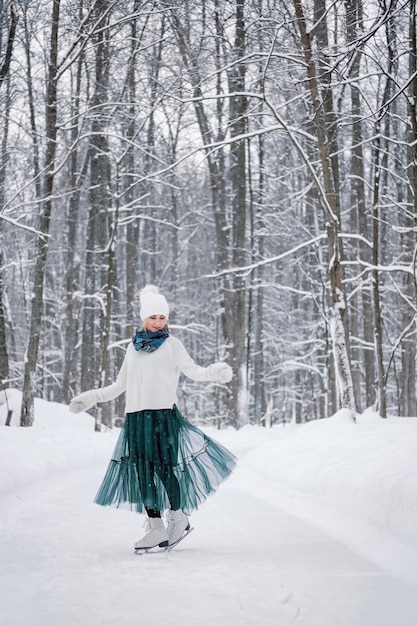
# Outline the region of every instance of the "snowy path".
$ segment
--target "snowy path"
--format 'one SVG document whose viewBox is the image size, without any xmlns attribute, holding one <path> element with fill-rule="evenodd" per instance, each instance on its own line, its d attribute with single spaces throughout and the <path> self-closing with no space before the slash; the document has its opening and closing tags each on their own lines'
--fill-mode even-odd
<svg viewBox="0 0 417 626">
<path fill-rule="evenodd" d="M 194 532 L 172 553 L 134 556 L 131 546 L 142 534 L 141 518 L 129 512 L 98 507 L 90 502 L 103 475 L 103 466 L 81 471 L 75 471 L 36 483 L 16 497 L 1 501 L 3 526 L 0 537 L 0 626 L 114 626 L 130 626 L 151 623 L 170 625 L 223 626 L 288 626 L 415 626 L 417 619 L 416 590 L 379 569 L 323 533 L 242 489 L 242 473 L 248 472 L 243 463 L 233 477 L 193 517 Z"/>
</svg>

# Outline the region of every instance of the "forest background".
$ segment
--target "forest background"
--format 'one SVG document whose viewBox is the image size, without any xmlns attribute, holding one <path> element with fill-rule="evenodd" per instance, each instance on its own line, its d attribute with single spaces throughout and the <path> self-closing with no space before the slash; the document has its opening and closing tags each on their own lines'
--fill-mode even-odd
<svg viewBox="0 0 417 626">
<path fill-rule="evenodd" d="M 416 301 L 417 57 L 415 0 L 204 0 L 200 1 L 24 0 L 13 5 L 0 1 L 0 387 L 22 389 L 21 426 L 33 425 L 35 396 L 66 403 L 76 392 L 112 383 L 122 362 L 127 342 L 138 324 L 139 291 L 147 283 L 156 283 L 171 304 L 170 326 L 199 364 L 226 359 L 235 371 L 230 386 L 212 385 L 202 397 L 200 385 L 187 380 L 181 382 L 181 408 L 190 419 L 239 426 L 248 423 L 301 422 L 332 414 L 341 406 L 355 413 L 371 406 L 382 415 L 416 416 Z M 123 415 L 123 399 L 96 409 L 96 429 Z"/>
</svg>

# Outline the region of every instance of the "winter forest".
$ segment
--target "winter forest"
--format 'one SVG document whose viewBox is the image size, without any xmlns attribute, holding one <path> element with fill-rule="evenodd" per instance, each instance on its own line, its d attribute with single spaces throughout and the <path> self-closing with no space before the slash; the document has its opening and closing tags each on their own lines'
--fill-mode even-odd
<svg viewBox="0 0 417 626">
<path fill-rule="evenodd" d="M 139 324 L 139 291 L 147 282 L 158 285 L 171 304 L 170 328 L 200 365 L 226 359 L 235 372 L 231 385 L 213 384 L 202 396 L 199 385 L 185 379 L 181 384 L 182 407 L 190 418 L 217 426 L 310 421 L 346 408 L 353 416 L 371 406 L 381 415 L 416 416 L 417 84 L 416 0 L 125 0 L 21 0 L 12 4 L 0 1 L 0 387 L 22 390 L 21 426 L 33 425 L 35 396 L 65 404 L 78 392 L 111 383 L 117 375 L 127 343 Z M 96 429 L 123 415 L 123 398 L 96 410 Z"/>
</svg>

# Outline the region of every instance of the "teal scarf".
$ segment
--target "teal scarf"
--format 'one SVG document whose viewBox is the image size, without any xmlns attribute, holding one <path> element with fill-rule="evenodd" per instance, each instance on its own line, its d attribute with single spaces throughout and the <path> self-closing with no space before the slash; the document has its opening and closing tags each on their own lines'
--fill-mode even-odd
<svg viewBox="0 0 417 626">
<path fill-rule="evenodd" d="M 169 335 L 168 327 L 164 329 L 159 331 L 153 332 L 141 331 L 137 329 L 135 334 L 132 338 L 133 344 L 137 351 L 144 351 L 150 353 L 154 351 L 159 347 L 160 347 L 165 340 Z"/>
</svg>

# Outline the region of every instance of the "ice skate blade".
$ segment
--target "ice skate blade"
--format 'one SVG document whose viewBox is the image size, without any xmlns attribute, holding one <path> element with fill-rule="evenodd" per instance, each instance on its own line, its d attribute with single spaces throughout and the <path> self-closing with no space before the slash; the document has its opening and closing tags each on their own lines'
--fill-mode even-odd
<svg viewBox="0 0 417 626">
<path fill-rule="evenodd" d="M 154 554 L 160 554 L 165 552 L 168 550 L 168 546 L 163 547 L 155 546 L 156 547 L 148 548 L 134 548 L 135 555 Z"/>
<path fill-rule="evenodd" d="M 168 545 L 168 541 L 166 541 L 158 545 L 150 547 L 134 547 L 134 550 L 136 554 L 144 554 L 152 552 L 158 553 L 159 552 L 163 552 L 167 550 L 169 546 Z"/>
</svg>

